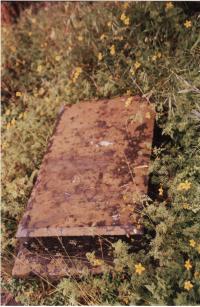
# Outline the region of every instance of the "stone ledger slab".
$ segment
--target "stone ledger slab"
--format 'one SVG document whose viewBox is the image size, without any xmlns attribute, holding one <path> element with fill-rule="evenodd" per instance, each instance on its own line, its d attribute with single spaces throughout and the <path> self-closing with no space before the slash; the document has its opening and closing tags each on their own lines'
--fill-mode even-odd
<svg viewBox="0 0 200 307">
<path fill-rule="evenodd" d="M 134 196 L 147 193 L 148 185 L 148 169 L 150 158 L 154 124 L 154 110 L 150 104 L 138 97 L 130 97 L 127 104 L 128 97 L 121 97 L 117 98 L 83 102 L 64 107 L 57 122 L 54 133 L 51 137 L 47 151 L 44 157 L 36 183 L 34 187 L 25 213 L 19 225 L 17 233 L 17 238 L 30 237 L 71 236 L 120 235 L 141 233 L 141 228 L 138 224 L 138 215 L 133 212 L 137 203 L 133 201 Z"/>
</svg>

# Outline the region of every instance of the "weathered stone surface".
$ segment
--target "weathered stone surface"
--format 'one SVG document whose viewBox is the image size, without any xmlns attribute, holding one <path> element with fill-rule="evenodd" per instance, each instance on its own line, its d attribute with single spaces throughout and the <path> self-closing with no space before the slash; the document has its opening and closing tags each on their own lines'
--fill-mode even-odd
<svg viewBox="0 0 200 307">
<path fill-rule="evenodd" d="M 129 106 L 124 106 L 128 98 L 122 97 L 109 100 L 94 101 L 75 104 L 70 107 L 66 106 L 60 116 L 42 164 L 38 178 L 29 201 L 28 206 L 19 226 L 17 237 L 75 236 L 100 235 L 114 235 L 135 234 L 141 232 L 137 214 L 133 212 L 135 205 L 132 197 L 147 192 L 148 180 L 148 168 L 150 156 L 154 121 L 154 113 L 150 105 L 137 97 L 129 100 Z"/>
</svg>

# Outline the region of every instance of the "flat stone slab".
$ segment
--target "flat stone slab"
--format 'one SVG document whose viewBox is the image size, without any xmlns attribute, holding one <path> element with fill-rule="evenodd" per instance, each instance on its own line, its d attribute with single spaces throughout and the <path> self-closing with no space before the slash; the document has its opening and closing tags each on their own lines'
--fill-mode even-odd
<svg viewBox="0 0 200 307">
<path fill-rule="evenodd" d="M 37 180 L 28 203 L 26 211 L 19 225 L 17 233 L 17 238 L 30 237 L 77 236 L 114 235 L 137 234 L 142 232 L 138 215 L 134 210 L 137 206 L 136 195 L 146 194 L 148 187 L 148 169 L 150 158 L 154 124 L 154 110 L 147 102 L 138 97 L 121 97 L 117 98 L 77 103 L 71 106 L 65 106 L 59 117 L 56 127 L 43 160 Z"/>
</svg>

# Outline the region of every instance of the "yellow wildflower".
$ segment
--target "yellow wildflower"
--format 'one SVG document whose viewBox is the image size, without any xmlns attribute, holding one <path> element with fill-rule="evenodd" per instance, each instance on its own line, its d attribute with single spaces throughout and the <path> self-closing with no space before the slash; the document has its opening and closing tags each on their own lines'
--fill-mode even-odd
<svg viewBox="0 0 200 307">
<path fill-rule="evenodd" d="M 191 28 L 192 26 L 192 22 L 190 20 L 186 20 L 184 24 L 185 28 Z"/>
<path fill-rule="evenodd" d="M 164 193 L 162 186 L 162 184 L 158 190 L 159 192 L 159 196 L 163 196 L 163 191 Z"/>
<path fill-rule="evenodd" d="M 55 60 L 59 62 L 61 58 L 61 56 L 57 55 L 56 57 L 55 55 Z"/>
<path fill-rule="evenodd" d="M 42 65 L 38 65 L 37 70 L 37 72 L 41 73 L 42 69 Z"/>
<path fill-rule="evenodd" d="M 11 112 L 10 112 L 9 108 L 7 111 L 6 109 L 5 115 L 8 116 L 9 116 Z"/>
<path fill-rule="evenodd" d="M 122 16 L 121 14 L 120 18 L 123 22 L 126 18 L 126 17 L 125 13 L 122 13 Z"/>
<path fill-rule="evenodd" d="M 126 108 L 129 107 L 132 102 L 132 97 L 130 97 L 126 100 L 125 105 Z"/>
<path fill-rule="evenodd" d="M 200 244 L 198 244 L 197 249 L 197 250 L 200 255 Z"/>
<path fill-rule="evenodd" d="M 191 188 L 191 184 L 190 181 L 189 183 L 187 179 L 185 182 L 181 182 L 178 186 L 177 189 L 178 191 L 185 190 L 187 191 L 188 190 Z"/>
<path fill-rule="evenodd" d="M 79 76 L 82 72 L 82 68 L 81 67 L 77 67 L 74 72 L 72 81 L 75 83 Z"/>
<path fill-rule="evenodd" d="M 152 61 L 156 61 L 157 57 L 155 54 L 153 57 L 152 55 Z"/>
<path fill-rule="evenodd" d="M 103 56 L 101 52 L 99 52 L 98 55 L 98 59 L 100 62 L 103 58 Z"/>
<path fill-rule="evenodd" d="M 166 10 L 172 9 L 174 6 L 172 2 L 167 2 L 166 5 Z"/>
<path fill-rule="evenodd" d="M 100 37 L 100 40 L 104 40 L 106 37 L 105 33 L 104 35 L 103 33 Z"/>
<path fill-rule="evenodd" d="M 157 54 L 157 58 L 161 58 L 162 55 L 161 52 L 158 52 Z"/>
<path fill-rule="evenodd" d="M 113 44 L 110 48 L 110 53 L 111 55 L 115 55 L 115 46 Z"/>
<path fill-rule="evenodd" d="M 144 272 L 142 271 L 145 271 L 145 267 L 141 265 L 143 264 L 139 263 L 135 265 L 135 272 L 139 275 L 140 275 Z"/>
<path fill-rule="evenodd" d="M 185 261 L 184 267 L 188 270 L 190 270 L 192 267 L 191 261 L 188 259 L 189 260 Z"/>
<path fill-rule="evenodd" d="M 194 248 L 196 245 L 196 244 L 195 240 L 191 239 L 190 241 L 189 239 L 189 245 Z"/>
<path fill-rule="evenodd" d="M 183 208 L 185 209 L 189 209 L 189 204 L 183 204 Z"/>
<path fill-rule="evenodd" d="M 129 298 L 124 298 L 123 300 L 125 303 L 126 304 L 130 303 L 129 302 Z"/>
<path fill-rule="evenodd" d="M 112 26 L 112 22 L 110 21 L 107 23 L 108 27 L 111 27 Z"/>
<path fill-rule="evenodd" d="M 135 71 L 133 67 L 130 69 L 130 72 L 133 76 L 135 73 Z"/>
<path fill-rule="evenodd" d="M 101 259 L 96 258 L 95 254 L 93 253 L 88 252 L 87 254 L 86 252 L 86 256 L 88 260 L 92 266 L 100 266 L 104 264 L 104 261 Z"/>
<path fill-rule="evenodd" d="M 138 70 L 136 69 L 140 68 L 141 64 L 140 62 L 136 61 L 134 65 L 135 69 Z"/>
<path fill-rule="evenodd" d="M 193 284 L 189 281 L 185 281 L 184 285 L 184 289 L 186 289 L 188 291 L 193 288 Z"/>
<path fill-rule="evenodd" d="M 124 23 L 124 24 L 128 26 L 130 23 L 130 18 L 128 17 L 123 21 Z"/>
<path fill-rule="evenodd" d="M 130 3 L 126 2 L 123 4 L 123 8 L 126 9 L 128 8 L 129 4 Z"/>
<path fill-rule="evenodd" d="M 195 272 L 194 275 L 195 278 L 198 278 L 200 276 L 200 272 Z"/>
<path fill-rule="evenodd" d="M 22 93 L 18 91 L 16 93 L 16 97 L 21 97 L 22 95 Z"/>
</svg>

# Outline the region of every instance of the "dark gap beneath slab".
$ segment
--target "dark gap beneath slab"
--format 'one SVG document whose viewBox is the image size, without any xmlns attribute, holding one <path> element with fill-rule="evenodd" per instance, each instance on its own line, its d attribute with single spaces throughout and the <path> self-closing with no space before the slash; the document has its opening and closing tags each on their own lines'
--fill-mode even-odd
<svg viewBox="0 0 200 307">
<path fill-rule="evenodd" d="M 36 276 L 46 278 L 53 280 L 57 280 L 63 276 L 76 277 L 84 276 L 89 272 L 95 274 L 99 274 L 103 272 L 105 268 L 110 269 L 113 265 L 114 255 L 113 253 L 114 249 L 113 244 L 120 240 L 128 244 L 130 253 L 139 251 L 140 247 L 141 235 L 136 235 L 133 237 L 122 236 L 86 237 L 65 237 L 31 238 L 23 239 L 21 242 L 18 255 L 13 270 L 13 276 L 20 277 Z M 90 257 L 92 257 L 92 261 L 90 261 Z"/>
</svg>

